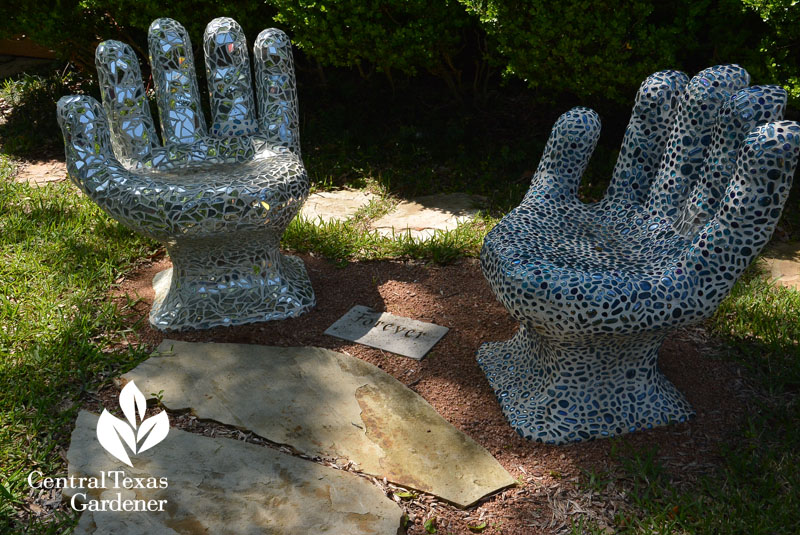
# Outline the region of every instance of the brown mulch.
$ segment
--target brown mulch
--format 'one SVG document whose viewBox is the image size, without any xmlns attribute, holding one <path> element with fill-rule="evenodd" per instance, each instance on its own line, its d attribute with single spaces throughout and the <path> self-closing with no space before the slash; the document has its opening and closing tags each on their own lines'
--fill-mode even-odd
<svg viewBox="0 0 800 535">
<path fill-rule="evenodd" d="M 351 263 L 342 269 L 314 255 L 300 255 L 305 262 L 317 297 L 317 306 L 307 314 L 291 320 L 190 332 L 164 334 L 150 327 L 145 318 L 154 295 L 150 284 L 155 273 L 170 266 L 167 257 L 144 265 L 119 281 L 113 297 L 121 303 L 128 302 L 123 296 L 142 299 L 132 306 L 131 321 L 138 318 L 145 325 L 128 341 L 154 347 L 166 337 L 188 341 L 245 343 L 286 346 L 317 346 L 347 353 L 376 365 L 420 394 L 448 421 L 488 449 L 521 484 L 487 498 L 465 511 L 423 494 L 411 500 L 393 496 L 394 485 L 370 478 L 405 508 L 410 518 L 408 534 L 426 534 L 423 523 L 434 516 L 437 533 L 470 534 L 469 526 L 486 524 L 483 534 L 529 534 L 569 532 L 570 524 L 583 515 L 614 532 L 614 515 L 629 508 L 631 486 L 626 480 L 606 477 L 610 481 L 590 489 L 580 483 L 586 479 L 585 472 L 621 474 L 611 446 L 619 453 L 657 449 L 657 457 L 677 486 L 691 485 L 697 478 L 712 471 L 720 461 L 717 449 L 721 442 L 732 438 L 746 410 L 746 397 L 750 389 L 734 365 L 714 358 L 714 345 L 701 328 L 682 329 L 669 337 L 661 351 L 660 366 L 665 375 L 684 393 L 697 412 L 697 417 L 688 423 L 627 435 L 617 440 L 604 440 L 561 446 L 532 443 L 519 437 L 507 423 L 473 355 L 482 342 L 509 339 L 517 326 L 493 296 L 475 259 L 464 259 L 447 266 L 427 265 L 411 261 L 379 261 Z M 323 331 L 355 304 L 449 327 L 449 332 L 421 362 L 324 335 Z M 193 431 L 265 443 L 257 437 L 214 423 L 198 421 L 190 414 L 171 414 L 172 424 Z M 97 411 L 103 398 L 116 399 L 115 386 L 86 402 L 87 408 Z"/>
</svg>

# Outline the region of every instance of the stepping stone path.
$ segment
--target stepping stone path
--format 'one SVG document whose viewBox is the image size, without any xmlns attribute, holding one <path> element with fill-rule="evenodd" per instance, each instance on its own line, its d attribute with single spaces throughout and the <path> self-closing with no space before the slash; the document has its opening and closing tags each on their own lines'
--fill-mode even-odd
<svg viewBox="0 0 800 535">
<path fill-rule="evenodd" d="M 302 207 L 301 216 L 314 222 L 321 220 L 326 222 L 335 220 L 339 221 L 351 218 L 361 208 L 368 205 L 373 200 L 379 199 L 376 195 L 365 191 L 348 189 L 320 192 L 310 195 Z"/>
<path fill-rule="evenodd" d="M 485 449 L 443 419 L 424 399 L 378 368 L 357 358 L 321 348 L 288 348 L 238 344 L 193 343 L 165 340 L 151 358 L 123 376 L 127 380 L 133 380 L 142 392 L 163 392 L 162 404 L 172 410 L 191 409 L 196 416 L 245 429 L 276 443 L 290 445 L 305 455 L 350 460 L 362 471 L 400 485 L 435 495 L 461 507 L 469 506 L 484 496 L 514 484 L 515 480 Z"/>
<path fill-rule="evenodd" d="M 761 263 L 764 268 L 764 275 L 778 284 L 784 286 L 800 290 L 800 242 L 772 242 L 763 252 L 761 258 Z"/>
<path fill-rule="evenodd" d="M 53 182 L 59 182 L 67 180 L 67 172 L 65 163 L 56 159 L 42 160 L 29 161 L 21 163 L 17 169 L 13 179 L 19 182 L 26 182 L 33 186 L 40 187 Z"/>
<path fill-rule="evenodd" d="M 424 239 L 432 237 L 437 230 L 445 231 L 454 230 L 457 226 L 473 219 L 478 212 L 477 207 L 484 201 L 480 197 L 459 193 L 426 196 L 398 203 L 392 211 L 372 223 L 371 227 L 384 236 L 409 233 L 413 238 Z M 378 197 L 364 191 L 344 189 L 336 191 L 321 192 L 310 195 L 302 209 L 301 216 L 313 221 L 345 220 L 353 216 L 357 210 Z"/>
<path fill-rule="evenodd" d="M 478 212 L 476 206 L 481 200 L 477 197 L 462 193 L 440 194 L 421 197 L 407 201 L 400 202 L 393 211 L 377 220 L 371 225 L 381 234 L 387 236 L 408 233 L 413 237 L 423 239 L 432 237 L 437 230 L 453 230 L 460 224 L 465 223 L 473 219 Z"/>
<path fill-rule="evenodd" d="M 426 196 L 399 202 L 392 211 L 372 223 L 371 227 L 384 236 L 390 237 L 394 234 L 407 234 L 416 239 L 427 239 L 435 235 L 436 231 L 454 230 L 458 225 L 471 221 L 479 211 L 477 207 L 485 201 L 481 198 L 463 193 L 451 193 Z M 350 189 L 318 192 L 309 196 L 301 209 L 300 216 L 313 222 L 343 221 L 352 218 L 357 211 L 379 197 L 367 191 Z M 26 182 L 34 186 L 43 186 L 49 183 L 67 180 L 66 166 L 63 161 L 54 159 L 21 163 L 13 179 L 19 182 Z"/>
<path fill-rule="evenodd" d="M 121 500 L 166 500 L 162 511 L 84 511 L 74 534 L 109 534 L 120 535 L 196 533 L 223 534 L 358 534 L 395 535 L 401 525 L 403 511 L 378 488 L 361 477 L 285 454 L 269 448 L 225 438 L 212 438 L 172 428 L 165 440 L 154 447 L 132 458 L 133 467 L 126 466 L 103 450 L 96 437 L 97 415 L 82 410 L 78 417 L 67 456 L 69 476 L 100 479 L 106 473 L 106 486 L 101 488 L 63 489 L 68 499 L 77 494 L 79 501 L 116 500 L 119 493 Z M 108 473 L 122 470 L 128 478 L 166 478 L 167 488 L 121 489 Z"/>
</svg>

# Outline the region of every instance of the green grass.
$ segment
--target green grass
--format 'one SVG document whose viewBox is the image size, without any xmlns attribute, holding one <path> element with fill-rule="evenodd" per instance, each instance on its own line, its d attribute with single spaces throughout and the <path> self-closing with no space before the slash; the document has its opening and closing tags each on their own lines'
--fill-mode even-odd
<svg viewBox="0 0 800 535">
<path fill-rule="evenodd" d="M 770 392 L 777 394 L 800 391 L 800 302 L 800 291 L 773 285 L 759 270 L 757 262 L 748 270 L 734 287 L 732 293 L 721 305 L 709 326 L 730 344 L 730 355 L 750 370 Z"/>
<path fill-rule="evenodd" d="M 800 436 L 797 406 L 790 411 L 752 416 L 743 430 L 742 440 L 736 445 L 722 445 L 723 465 L 719 472 L 701 479 L 694 488 L 686 489 L 670 480 L 659 461 L 657 448 L 619 452 L 613 455 L 622 468 L 622 477 L 629 482 L 629 503 L 633 508 L 615 519 L 617 533 L 658 534 L 689 533 L 708 534 L 796 534 L 800 513 L 800 475 L 798 471 Z"/>
<path fill-rule="evenodd" d="M 800 400 L 797 395 L 800 390 L 800 292 L 772 285 L 754 266 L 742 278 L 708 324 L 709 329 L 726 342 L 721 355 L 740 364 L 760 387 L 764 398 L 752 401 L 754 408 L 742 423 L 736 442 L 719 445 L 723 463 L 719 471 L 702 479 L 691 489 L 670 479 L 660 462 L 656 447 L 639 450 L 615 444 L 612 456 L 621 470 L 616 477 L 630 485 L 629 501 L 633 511 L 617 516 L 615 529 L 619 533 L 654 534 L 692 533 L 705 534 L 794 534 L 800 524 Z M 599 491 L 613 475 L 585 472 L 582 487 Z M 583 518 L 573 523 L 573 533 L 599 533 L 597 526 Z"/>
<path fill-rule="evenodd" d="M 107 217 L 69 183 L 36 188 L 10 181 L 11 165 L 5 157 L 0 156 L 0 281 L 0 393 L 0 482 L 0 532 L 19 532 L 44 533 L 57 531 L 60 525 L 19 524 L 15 519 L 15 506 L 19 507 L 29 490 L 26 479 L 30 471 L 37 469 L 48 475 L 65 474 L 65 464 L 60 456 L 67 444 L 81 394 L 93 390 L 123 369 L 129 368 L 146 356 L 140 349 L 109 351 L 110 347 L 127 333 L 122 321 L 124 312 L 108 301 L 107 290 L 129 265 L 151 253 L 155 245 L 137 237 Z"/>
<path fill-rule="evenodd" d="M 773 421 L 770 427 L 761 417 L 751 418 L 744 432 L 744 440 L 737 446 L 721 445 L 724 463 L 720 472 L 703 478 L 692 489 L 686 489 L 670 480 L 658 459 L 657 447 L 638 450 L 628 449 L 611 457 L 622 466 L 616 477 L 628 487 L 628 510 L 618 513 L 614 521 L 614 532 L 629 534 L 792 534 L 797 533 L 800 510 L 798 467 L 798 415 L 796 411 L 790 421 Z M 572 534 L 603 533 L 595 523 L 580 516 L 572 524 Z"/>
<path fill-rule="evenodd" d="M 410 258 L 442 264 L 446 264 L 460 257 L 474 257 L 479 254 L 485 234 L 495 222 L 492 218 L 482 217 L 449 231 L 436 231 L 432 237 L 425 239 L 415 238 L 406 233 L 399 233 L 392 236 L 381 236 L 377 231 L 366 229 L 359 220 L 355 218 L 345 221 L 312 221 L 298 217 L 289 225 L 282 239 L 282 246 L 298 252 L 313 252 L 322 255 L 341 267 L 351 261 L 396 258 Z"/>
<path fill-rule="evenodd" d="M 386 186 L 370 176 L 361 176 L 358 182 L 376 196 L 347 220 L 314 220 L 298 217 L 293 220 L 282 237 L 282 246 L 297 252 L 311 252 L 322 255 L 341 267 L 351 261 L 393 258 L 410 258 L 442 264 L 446 264 L 460 257 L 478 257 L 485 235 L 499 219 L 486 215 L 480 215 L 473 220 L 447 232 L 438 230 L 430 237 L 425 239 L 412 237 L 409 233 L 400 232 L 386 237 L 370 227 L 370 223 L 388 213 L 397 205 L 398 199 L 390 194 Z M 331 184 L 326 183 L 321 186 L 314 184 L 312 190 L 323 189 Z"/>
</svg>

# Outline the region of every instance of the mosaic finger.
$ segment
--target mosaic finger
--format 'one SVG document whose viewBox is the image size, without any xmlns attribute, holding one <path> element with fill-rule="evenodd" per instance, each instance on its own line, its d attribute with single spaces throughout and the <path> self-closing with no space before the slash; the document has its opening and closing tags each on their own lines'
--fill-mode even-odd
<svg viewBox="0 0 800 535">
<path fill-rule="evenodd" d="M 149 157 L 153 149 L 159 145 L 154 123 L 151 115 L 147 96 L 143 86 L 139 62 L 131 47 L 121 42 L 110 40 L 100 43 L 96 50 L 95 59 L 103 106 L 110 126 L 112 146 L 117 157 L 125 164 L 142 161 Z"/>
<path fill-rule="evenodd" d="M 712 143 L 701 177 L 694 185 L 688 201 L 682 209 L 675 226 L 678 231 L 686 235 L 693 233 L 713 216 L 717 209 L 727 186 L 734 177 L 739 150 L 744 140 L 751 131 L 768 122 L 783 119 L 787 98 L 786 91 L 778 86 L 754 86 L 739 91 L 725 102 L 720 111 L 712 136 Z"/>
<path fill-rule="evenodd" d="M 273 28 L 262 31 L 258 36 L 254 45 L 255 77 L 256 91 L 258 96 L 259 122 L 260 132 L 269 138 L 275 146 L 284 147 L 300 156 L 298 101 L 290 38 L 283 31 Z"/>
<path fill-rule="evenodd" d="M 113 157 L 107 119 L 99 103 L 93 98 L 89 96 L 66 96 L 59 99 L 57 106 L 57 117 L 64 139 L 66 160 L 70 179 L 81 188 L 80 174 L 85 174 L 86 169 L 103 162 Z"/>
<path fill-rule="evenodd" d="M 681 71 L 667 70 L 655 73 L 646 79 L 640 86 L 609 187 L 606 193 L 606 199 L 618 202 L 629 202 L 639 204 L 645 199 L 660 163 L 684 89 L 689 80 L 688 76 Z"/>
<path fill-rule="evenodd" d="M 170 18 L 159 18 L 150 25 L 148 38 L 150 58 L 163 136 L 165 144 L 170 143 L 190 144 L 206 135 L 206 125 L 202 110 L 191 44 L 188 34 L 182 25 Z"/>
<path fill-rule="evenodd" d="M 244 32 L 237 22 L 229 18 L 223 17 L 212 20 L 206 28 L 204 36 L 205 59 L 212 118 L 210 130 L 212 135 L 222 137 L 249 135 L 257 132 L 257 125 L 248 53 Z"/>
<path fill-rule="evenodd" d="M 559 117 L 552 130 L 536 173 L 533 178 L 528 195 L 554 195 L 563 201 L 576 197 L 581 178 L 599 138 L 601 126 L 597 113 L 585 107 L 575 107 Z"/>
<path fill-rule="evenodd" d="M 698 285 L 704 289 L 704 299 L 715 307 L 727 294 L 733 284 L 769 240 L 781 215 L 784 204 L 789 194 L 800 151 L 800 123 L 789 121 L 779 121 L 760 126 L 746 137 L 738 153 L 735 175 L 728 185 L 716 216 L 697 233 L 687 253 L 686 266 L 699 278 Z"/>
<path fill-rule="evenodd" d="M 703 169 L 706 154 L 712 139 L 712 132 L 719 109 L 731 95 L 749 84 L 749 74 L 742 68 L 737 65 L 722 65 L 703 70 L 690 81 L 686 89 L 671 133 L 669 137 L 660 167 L 649 193 L 646 206 L 657 217 L 675 218 L 689 194 L 694 183 L 699 179 Z"/>
</svg>

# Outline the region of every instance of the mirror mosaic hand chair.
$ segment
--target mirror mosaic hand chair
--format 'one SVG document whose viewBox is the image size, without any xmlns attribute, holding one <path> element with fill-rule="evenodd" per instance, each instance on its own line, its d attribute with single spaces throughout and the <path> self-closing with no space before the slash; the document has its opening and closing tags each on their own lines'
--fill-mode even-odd
<svg viewBox="0 0 800 535">
<path fill-rule="evenodd" d="M 800 124 L 782 120 L 787 94 L 775 86 L 748 87 L 749 75 L 740 67 L 731 65 L 708 68 L 689 81 L 685 74 L 669 70 L 652 75 L 641 85 L 605 199 L 587 205 L 577 199 L 578 184 L 599 136 L 601 122 L 593 110 L 574 108 L 558 118 L 524 201 L 487 234 L 481 254 L 482 270 L 496 296 L 521 326 L 510 341 L 483 344 L 477 358 L 511 425 L 524 437 L 541 442 L 561 443 L 606 437 L 686 420 L 694 412 L 682 394 L 657 370 L 658 350 L 671 330 L 709 317 L 772 235 L 789 192 L 800 149 Z"/>
<path fill-rule="evenodd" d="M 287 318 L 301 314 L 315 305 L 315 297 L 302 260 L 280 254 L 279 239 L 308 196 L 309 182 L 300 155 L 297 100 L 291 45 L 283 31 L 268 28 L 259 34 L 254 45 L 256 100 L 252 86 L 248 51 L 241 27 L 231 18 L 217 18 L 206 27 L 203 45 L 212 118 L 208 128 L 202 110 L 190 39 L 182 25 L 170 19 L 157 19 L 149 28 L 150 59 L 163 141 L 160 145 L 135 53 L 128 45 L 115 41 L 102 42 L 95 51 L 103 105 L 88 96 L 66 96 L 58 101 L 58 118 L 63 132 L 69 176 L 78 187 L 112 217 L 133 230 L 164 243 L 174 266 L 154 278 L 157 296 L 149 317 L 152 325 L 163 330 L 210 327 Z"/>
</svg>

